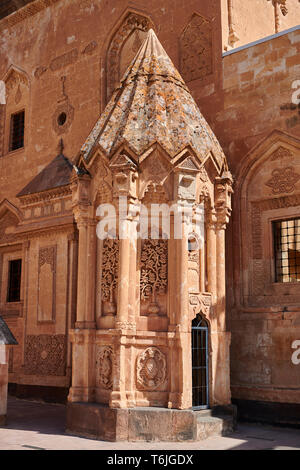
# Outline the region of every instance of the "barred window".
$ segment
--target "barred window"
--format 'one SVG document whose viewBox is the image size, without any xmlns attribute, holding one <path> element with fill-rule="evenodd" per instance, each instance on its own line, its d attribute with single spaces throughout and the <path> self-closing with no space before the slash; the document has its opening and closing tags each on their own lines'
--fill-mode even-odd
<svg viewBox="0 0 300 470">
<path fill-rule="evenodd" d="M 20 112 L 12 115 L 11 118 L 10 140 L 10 151 L 13 151 L 18 149 L 24 147 L 24 136 L 25 114 L 25 110 Z"/>
<path fill-rule="evenodd" d="M 284 283 L 291 282 L 300 282 L 300 218 L 291 219 L 273 222 L 274 245 L 275 249 L 275 282 L 280 282 Z"/>
</svg>

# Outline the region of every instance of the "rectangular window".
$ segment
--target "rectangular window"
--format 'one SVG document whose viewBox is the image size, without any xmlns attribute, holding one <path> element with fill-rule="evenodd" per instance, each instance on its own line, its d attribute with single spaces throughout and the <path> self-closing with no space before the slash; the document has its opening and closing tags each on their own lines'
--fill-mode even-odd
<svg viewBox="0 0 300 470">
<path fill-rule="evenodd" d="M 10 151 L 16 150 L 20 148 L 24 147 L 24 136 L 25 114 L 25 110 L 20 112 L 12 115 L 11 118 L 10 140 Z"/>
<path fill-rule="evenodd" d="M 274 245 L 275 251 L 275 282 L 287 283 L 288 282 L 300 282 L 300 218 L 273 222 Z"/>
<path fill-rule="evenodd" d="M 22 262 L 21 258 L 16 260 L 9 260 L 8 285 L 7 302 L 16 302 L 20 301 L 21 274 Z"/>
</svg>

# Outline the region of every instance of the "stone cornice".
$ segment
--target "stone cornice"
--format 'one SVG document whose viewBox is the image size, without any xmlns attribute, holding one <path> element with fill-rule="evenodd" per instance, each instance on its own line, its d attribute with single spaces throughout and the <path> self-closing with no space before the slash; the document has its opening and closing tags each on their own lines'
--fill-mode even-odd
<svg viewBox="0 0 300 470">
<path fill-rule="evenodd" d="M 7 16 L 0 20 L 0 32 L 4 31 L 12 27 L 26 19 L 38 13 L 44 9 L 54 4 L 59 2 L 61 0 L 36 0 L 13 13 Z"/>
<path fill-rule="evenodd" d="M 38 193 L 28 194 L 30 195 L 19 196 L 19 200 L 20 200 L 22 207 L 32 204 L 34 204 L 42 201 L 45 202 L 58 198 L 60 199 L 66 197 L 71 196 L 72 194 L 71 190 L 70 185 L 64 185 L 66 186 L 62 186 Z"/>
</svg>

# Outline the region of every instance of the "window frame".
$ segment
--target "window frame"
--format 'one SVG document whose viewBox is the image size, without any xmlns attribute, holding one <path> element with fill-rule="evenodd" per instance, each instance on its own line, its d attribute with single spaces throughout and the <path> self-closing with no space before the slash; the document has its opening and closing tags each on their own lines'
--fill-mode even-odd
<svg viewBox="0 0 300 470">
<path fill-rule="evenodd" d="M 300 225 L 300 216 L 289 217 L 277 219 L 271 221 L 271 230 L 273 250 L 273 282 L 278 285 L 289 285 L 294 284 L 299 285 L 300 280 L 290 280 L 288 281 L 280 280 L 280 277 L 283 277 L 283 274 L 279 272 L 277 261 L 278 257 L 277 242 L 276 225 L 284 222 L 295 221 L 299 221 Z M 288 265 L 289 271 L 288 277 L 291 278 L 291 275 L 290 268 Z M 299 273 L 300 271 L 300 265 L 299 267 Z"/>
<path fill-rule="evenodd" d="M 25 125 L 26 113 L 25 108 L 23 108 L 18 111 L 14 112 L 10 114 L 10 123 L 8 148 L 8 153 L 16 152 L 25 148 Z M 23 131 L 23 145 L 17 148 L 12 149 L 13 133 L 13 119 L 16 115 L 20 114 L 22 113 L 24 114 Z"/>
<path fill-rule="evenodd" d="M 15 303 L 19 303 L 21 300 L 22 277 L 22 259 L 23 258 L 19 257 L 17 258 L 13 258 L 8 260 L 7 280 L 6 299 L 6 303 L 10 304 Z M 19 281 L 19 285 L 18 289 L 19 293 L 18 299 L 13 299 L 12 301 L 10 296 L 11 282 L 11 269 L 12 263 L 18 262 L 16 261 L 20 262 L 20 264 L 19 271 L 20 269 L 19 277 L 20 275 Z"/>
</svg>

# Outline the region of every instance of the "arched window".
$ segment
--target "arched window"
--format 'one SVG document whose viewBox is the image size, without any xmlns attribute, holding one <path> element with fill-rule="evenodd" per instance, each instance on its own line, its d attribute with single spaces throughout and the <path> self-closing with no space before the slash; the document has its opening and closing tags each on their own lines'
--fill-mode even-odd
<svg viewBox="0 0 300 470">
<path fill-rule="evenodd" d="M 209 407 L 209 380 L 208 347 L 208 322 L 199 314 L 192 321 L 192 375 L 192 404 L 194 409 L 204 409 Z"/>
</svg>

